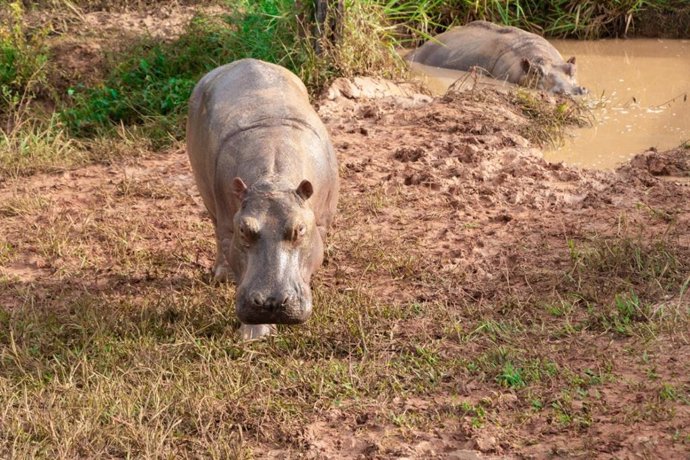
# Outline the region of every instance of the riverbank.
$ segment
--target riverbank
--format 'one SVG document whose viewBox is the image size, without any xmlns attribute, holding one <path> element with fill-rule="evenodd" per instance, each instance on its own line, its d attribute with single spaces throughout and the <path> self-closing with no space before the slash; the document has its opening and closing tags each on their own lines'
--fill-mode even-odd
<svg viewBox="0 0 690 460">
<path fill-rule="evenodd" d="M 338 153 L 342 190 L 336 222 L 328 238 L 325 264 L 313 279 L 315 314 L 305 326 L 281 327 L 278 336 L 251 344 L 237 340 L 233 285 L 215 285 L 209 280 L 215 252 L 212 226 L 195 187 L 183 145 L 172 127 L 157 143 L 135 121 L 89 137 L 72 137 L 57 120 L 46 130 L 24 111 L 15 112 L 19 130 L 4 131 L 0 146 L 0 374 L 0 457 L 109 458 L 435 458 L 444 459 L 572 457 L 624 458 L 636 456 L 679 458 L 690 452 L 690 370 L 689 366 L 690 286 L 690 149 L 643 153 L 613 172 L 591 171 L 543 161 L 539 146 L 541 123 L 574 109 L 565 101 L 530 93 L 502 93 L 465 86 L 447 96 L 431 98 L 413 85 L 348 78 L 314 99 Z M 70 13 L 65 30 L 86 30 L 49 37 L 66 76 L 65 88 L 108 68 L 100 53 L 116 41 L 121 15 L 97 14 L 80 19 Z M 133 15 L 128 31 L 159 30 L 169 44 L 180 32 L 182 11 Z M 36 104 L 50 115 L 53 106 Z M 165 24 L 149 22 L 164 15 Z"/>
</svg>

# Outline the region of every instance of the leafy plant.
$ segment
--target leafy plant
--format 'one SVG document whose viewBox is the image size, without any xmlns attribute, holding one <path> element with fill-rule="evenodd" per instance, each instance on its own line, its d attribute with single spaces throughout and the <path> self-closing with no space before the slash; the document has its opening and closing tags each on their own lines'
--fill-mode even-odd
<svg viewBox="0 0 690 460">
<path fill-rule="evenodd" d="M 526 385 L 522 375 L 522 369 L 515 367 L 512 362 L 509 361 L 505 363 L 501 372 L 497 378 L 498 382 L 502 385 L 511 388 L 520 388 Z"/>
<path fill-rule="evenodd" d="M 132 48 L 119 63 L 113 66 L 106 80 L 102 85 L 91 88 L 75 87 L 68 92 L 72 102 L 62 112 L 62 116 L 73 134 L 81 136 L 91 136 L 119 124 L 130 125 L 136 124 L 144 126 L 147 134 L 160 143 L 171 136 L 178 137 L 182 134 L 181 117 L 194 85 L 200 74 L 233 59 L 230 36 L 232 31 L 226 22 L 206 17 L 197 17 L 192 20 L 189 31 L 173 43 L 154 43 L 146 40 Z"/>
</svg>

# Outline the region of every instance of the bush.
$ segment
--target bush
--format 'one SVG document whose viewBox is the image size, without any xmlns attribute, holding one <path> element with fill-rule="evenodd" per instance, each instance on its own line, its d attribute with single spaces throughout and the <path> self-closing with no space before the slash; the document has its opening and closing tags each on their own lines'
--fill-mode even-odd
<svg viewBox="0 0 690 460">
<path fill-rule="evenodd" d="M 128 51 L 112 69 L 102 85 L 91 88 L 76 87 L 69 90 L 68 106 L 62 112 L 62 117 L 72 133 L 81 136 L 93 136 L 120 124 L 130 125 L 135 124 L 143 125 L 149 135 L 158 141 L 164 141 L 171 133 L 174 137 L 181 135 L 181 116 L 194 84 L 201 74 L 214 67 L 234 59 L 230 37 L 231 30 L 225 22 L 197 16 L 190 24 L 190 30 L 174 43 L 141 42 Z"/>
</svg>

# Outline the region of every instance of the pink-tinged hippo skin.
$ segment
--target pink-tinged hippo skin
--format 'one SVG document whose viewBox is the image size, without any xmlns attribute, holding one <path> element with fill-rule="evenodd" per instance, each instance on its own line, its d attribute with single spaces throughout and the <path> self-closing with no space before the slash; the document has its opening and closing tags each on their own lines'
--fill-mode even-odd
<svg viewBox="0 0 690 460">
<path fill-rule="evenodd" d="M 309 102 L 307 91 L 300 79 L 285 68 L 253 59 L 243 59 L 215 69 L 203 77 L 195 87 L 190 100 L 187 127 L 187 150 L 199 192 L 215 226 L 217 249 L 214 278 L 225 281 L 232 274 L 237 285 L 236 312 L 242 324 L 240 332 L 244 339 L 253 339 L 275 331 L 274 324 L 293 324 L 306 322 L 312 311 L 311 276 L 322 263 L 326 233 L 335 215 L 339 188 L 337 160 L 326 129 Z"/>
<path fill-rule="evenodd" d="M 564 61 L 559 52 L 546 40 L 541 36 L 513 27 L 497 25 L 486 21 L 476 21 L 463 26 L 455 27 L 435 37 L 408 55 L 409 60 L 426 65 L 468 71 L 474 68 L 478 68 L 494 78 L 523 86 L 535 88 L 558 94 L 578 95 L 587 93 L 586 89 L 577 85 L 576 78 L 576 66 L 574 57 Z"/>
</svg>

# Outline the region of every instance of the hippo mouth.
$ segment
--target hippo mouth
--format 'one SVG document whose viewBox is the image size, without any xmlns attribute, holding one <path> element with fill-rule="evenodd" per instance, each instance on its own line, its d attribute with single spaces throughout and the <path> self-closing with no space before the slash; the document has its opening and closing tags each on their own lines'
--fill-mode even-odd
<svg viewBox="0 0 690 460">
<path fill-rule="evenodd" d="M 301 324 L 307 321 L 311 314 L 311 308 L 289 309 L 274 310 L 274 309 L 251 306 L 252 307 L 243 307 L 238 304 L 236 308 L 236 312 L 239 320 L 244 324 Z"/>
<path fill-rule="evenodd" d="M 306 322 L 311 315 L 312 309 L 312 304 L 310 299 L 302 298 L 300 299 L 294 298 L 287 302 L 280 303 L 272 301 L 268 299 L 262 302 L 251 301 L 245 296 L 238 296 L 236 303 L 236 313 L 240 321 L 245 324 L 300 324 Z"/>
</svg>

